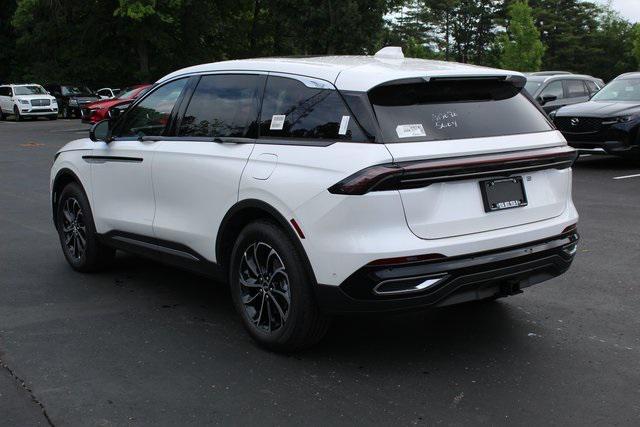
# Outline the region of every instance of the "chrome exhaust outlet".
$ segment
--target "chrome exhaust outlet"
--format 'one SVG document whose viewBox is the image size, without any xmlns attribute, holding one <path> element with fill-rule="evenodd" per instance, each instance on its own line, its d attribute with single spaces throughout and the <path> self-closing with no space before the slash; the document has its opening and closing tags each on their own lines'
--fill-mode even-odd
<svg viewBox="0 0 640 427">
<path fill-rule="evenodd" d="M 438 276 L 424 276 L 386 280 L 381 282 L 373 288 L 373 293 L 380 296 L 400 295 L 418 293 L 433 287 L 444 280 L 447 276 L 443 274 Z"/>
</svg>

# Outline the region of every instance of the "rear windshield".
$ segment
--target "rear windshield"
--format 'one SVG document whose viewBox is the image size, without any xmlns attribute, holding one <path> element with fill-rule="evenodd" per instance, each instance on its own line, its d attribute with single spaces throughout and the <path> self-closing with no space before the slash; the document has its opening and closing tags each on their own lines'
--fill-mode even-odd
<svg viewBox="0 0 640 427">
<path fill-rule="evenodd" d="M 541 132 L 553 129 L 542 113 L 515 87 L 511 83 L 498 80 L 433 80 L 435 81 L 381 86 L 370 91 L 369 96 L 382 131 L 384 142 L 402 142 L 459 139 Z"/>
</svg>

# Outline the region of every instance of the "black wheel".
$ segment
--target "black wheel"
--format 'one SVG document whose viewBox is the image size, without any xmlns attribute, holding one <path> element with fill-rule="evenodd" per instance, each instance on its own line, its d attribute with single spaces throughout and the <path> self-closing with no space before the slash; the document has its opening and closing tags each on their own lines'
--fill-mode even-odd
<svg viewBox="0 0 640 427">
<path fill-rule="evenodd" d="M 17 106 L 14 106 L 13 113 L 14 111 L 14 118 L 16 122 L 23 120 L 20 114 L 19 110 Z"/>
<path fill-rule="evenodd" d="M 1 108 L 0 109 L 0 121 L 4 121 L 5 119 L 5 115 Z"/>
<path fill-rule="evenodd" d="M 285 232 L 272 222 L 261 220 L 250 224 L 242 230 L 233 249 L 229 275 L 231 291 L 235 306 L 248 332 L 260 345 L 275 351 L 294 351 L 308 347 L 318 342 L 327 331 L 330 319 L 321 313 L 315 301 L 313 289 L 314 283 L 313 275 L 308 271 L 301 255 Z"/>
<path fill-rule="evenodd" d="M 71 114 L 68 107 L 66 106 L 65 105 L 62 109 L 62 118 L 66 119 L 70 119 L 71 118 Z"/>
<path fill-rule="evenodd" d="M 63 252 L 70 265 L 76 270 L 82 272 L 91 272 L 96 271 L 108 264 L 114 258 L 115 250 L 100 243 L 97 237 L 90 207 L 86 195 L 80 186 L 75 183 L 69 183 L 62 191 L 57 204 L 56 219 L 56 224 Z"/>
</svg>

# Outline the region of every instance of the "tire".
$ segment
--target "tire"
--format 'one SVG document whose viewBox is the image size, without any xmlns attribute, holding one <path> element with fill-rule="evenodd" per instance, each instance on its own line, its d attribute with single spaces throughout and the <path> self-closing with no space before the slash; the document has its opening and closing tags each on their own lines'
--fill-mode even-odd
<svg viewBox="0 0 640 427">
<path fill-rule="evenodd" d="M 61 111 L 62 117 L 64 119 L 70 119 L 71 117 L 71 115 L 68 107 L 66 106 L 65 105 L 62 109 L 62 113 Z"/>
<path fill-rule="evenodd" d="M 4 121 L 6 117 L 4 112 L 3 112 L 1 108 L 0 109 L 0 121 Z"/>
<path fill-rule="evenodd" d="M 22 118 L 20 114 L 19 110 L 17 106 L 14 106 L 13 113 L 14 111 L 14 118 L 16 122 L 18 122 L 22 120 Z"/>
<path fill-rule="evenodd" d="M 64 255 L 71 267 L 77 271 L 86 273 L 98 271 L 107 265 L 114 259 L 115 249 L 106 246 L 99 241 L 97 236 L 90 206 L 87 197 L 78 183 L 70 183 L 61 191 L 55 213 L 56 223 L 61 245 Z"/>
<path fill-rule="evenodd" d="M 320 341 L 328 329 L 330 318 L 321 313 L 316 303 L 314 293 L 315 279 L 306 266 L 303 257 L 283 230 L 275 224 L 266 220 L 258 220 L 246 226 L 239 235 L 232 251 L 229 275 L 229 282 L 234 305 L 247 331 L 258 344 L 270 350 L 284 352 L 297 351 L 311 346 Z M 263 277 L 261 286 L 259 277 Z M 256 267 L 255 259 L 259 260 Z"/>
</svg>

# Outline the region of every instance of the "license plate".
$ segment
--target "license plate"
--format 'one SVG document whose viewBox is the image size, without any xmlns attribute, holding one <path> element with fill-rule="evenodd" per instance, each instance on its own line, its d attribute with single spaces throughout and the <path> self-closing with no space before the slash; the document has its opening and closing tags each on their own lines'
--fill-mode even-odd
<svg viewBox="0 0 640 427">
<path fill-rule="evenodd" d="M 480 186 L 484 204 L 485 212 L 490 212 L 521 207 L 526 206 L 528 202 L 526 196 L 522 177 L 514 177 L 480 181 Z"/>
</svg>

